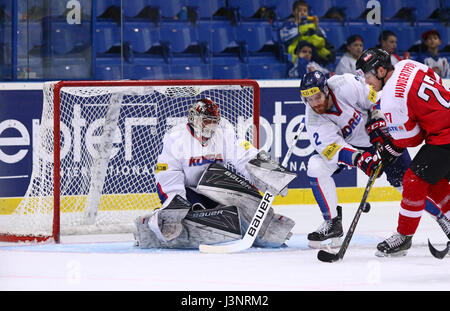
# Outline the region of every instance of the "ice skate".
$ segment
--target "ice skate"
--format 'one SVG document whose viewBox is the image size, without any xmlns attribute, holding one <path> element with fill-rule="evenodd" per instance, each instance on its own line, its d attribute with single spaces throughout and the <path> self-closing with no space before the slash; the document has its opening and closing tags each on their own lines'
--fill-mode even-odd
<svg viewBox="0 0 450 311">
<path fill-rule="evenodd" d="M 338 215 L 334 219 L 324 221 L 320 227 L 315 231 L 307 235 L 309 242 L 308 246 L 311 248 L 324 248 L 328 246 L 332 248 L 336 248 L 341 246 L 342 242 L 343 231 L 342 224 L 342 210 L 341 206 L 337 206 Z"/>
<path fill-rule="evenodd" d="M 408 250 L 412 244 L 412 235 L 409 236 L 398 233 L 394 233 L 393 235 L 377 245 L 377 251 L 375 255 L 379 257 L 392 257 L 405 256 Z"/>
</svg>

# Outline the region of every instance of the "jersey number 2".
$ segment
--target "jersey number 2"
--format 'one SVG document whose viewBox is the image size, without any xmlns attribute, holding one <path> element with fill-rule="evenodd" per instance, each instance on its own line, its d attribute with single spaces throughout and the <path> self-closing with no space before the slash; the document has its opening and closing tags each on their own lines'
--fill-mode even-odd
<svg viewBox="0 0 450 311">
<path fill-rule="evenodd" d="M 428 102 L 430 95 L 426 94 L 425 92 L 426 90 L 430 90 L 434 95 L 439 104 L 448 109 L 450 108 L 450 101 L 448 101 L 442 96 L 440 92 L 437 88 L 433 86 L 436 82 L 428 76 L 424 76 L 423 82 L 420 86 L 420 87 L 418 91 L 418 96 L 423 100 Z"/>
</svg>

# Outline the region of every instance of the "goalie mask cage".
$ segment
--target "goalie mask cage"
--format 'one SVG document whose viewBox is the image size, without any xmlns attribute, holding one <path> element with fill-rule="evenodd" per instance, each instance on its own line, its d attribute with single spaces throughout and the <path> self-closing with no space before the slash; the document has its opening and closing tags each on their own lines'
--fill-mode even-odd
<svg viewBox="0 0 450 311">
<path fill-rule="evenodd" d="M 255 80 L 186 80 L 156 81 L 65 81 L 44 83 L 42 119 L 39 126 L 38 143 L 34 143 L 32 175 L 26 194 L 12 214 L 0 216 L 0 240 L 13 242 L 26 241 L 60 241 L 60 235 L 71 234 L 133 232 L 135 219 L 161 206 L 157 193 L 154 175 L 157 158 L 162 148 L 162 138 L 169 128 L 181 122 L 187 123 L 188 108 L 199 98 L 209 97 L 219 106 L 222 122 L 229 122 L 234 126 L 237 135 L 259 146 L 259 86 Z"/>
</svg>

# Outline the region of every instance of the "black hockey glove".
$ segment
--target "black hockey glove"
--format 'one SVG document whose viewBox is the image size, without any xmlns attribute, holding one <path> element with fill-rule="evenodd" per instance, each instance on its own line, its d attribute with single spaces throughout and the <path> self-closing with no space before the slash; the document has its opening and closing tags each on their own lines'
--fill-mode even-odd
<svg viewBox="0 0 450 311">
<path fill-rule="evenodd" d="M 364 153 L 357 151 L 353 154 L 353 165 L 361 169 L 366 175 L 371 176 L 373 173 L 381 163 L 381 160 L 378 154 L 373 155 L 369 152 L 364 152 Z M 380 172 L 378 176 L 381 176 L 381 172 Z"/>
<path fill-rule="evenodd" d="M 395 162 L 398 157 L 400 157 L 404 150 L 404 148 L 399 148 L 394 144 L 394 140 L 390 134 L 388 130 L 386 122 L 382 116 L 381 112 L 379 110 L 375 110 L 371 112 L 371 118 L 366 125 L 366 131 L 370 138 L 370 142 L 379 146 L 377 148 L 384 166 L 388 166 Z"/>
<path fill-rule="evenodd" d="M 398 147 L 392 142 L 394 141 L 385 141 L 384 145 L 379 146 L 378 150 L 380 154 L 382 162 L 384 167 L 386 167 L 392 164 L 396 161 L 398 157 L 400 157 L 405 149 L 403 148 Z"/>
<path fill-rule="evenodd" d="M 378 143 L 382 145 L 387 140 L 392 140 L 391 135 L 389 134 L 386 122 L 379 110 L 375 110 L 371 113 L 371 117 L 366 126 L 366 131 L 370 138 L 370 143 L 374 144 Z"/>
</svg>

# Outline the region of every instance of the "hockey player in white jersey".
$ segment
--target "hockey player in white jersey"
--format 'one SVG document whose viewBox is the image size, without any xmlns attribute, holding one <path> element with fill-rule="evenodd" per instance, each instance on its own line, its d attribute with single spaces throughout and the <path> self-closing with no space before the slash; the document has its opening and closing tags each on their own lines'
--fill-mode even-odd
<svg viewBox="0 0 450 311">
<path fill-rule="evenodd" d="M 145 217 L 141 217 L 136 220 L 137 230 L 136 239 L 140 248 L 195 248 L 202 244 L 213 244 L 240 239 L 253 216 L 261 199 L 260 191 L 271 189 L 272 193 L 285 193 L 284 189 L 297 175 L 286 170 L 282 173 L 279 166 L 271 160 L 267 153 L 256 148 L 249 142 L 236 136 L 233 126 L 220 115 L 219 107 L 210 98 L 200 98 L 188 110 L 188 122 L 174 126 L 163 137 L 163 147 L 158 159 L 155 177 L 158 194 L 162 204 L 162 208 Z M 279 247 L 290 237 L 290 232 L 295 223 L 287 217 L 273 213 L 271 209 L 254 244 L 261 247 Z M 271 169 L 267 180 L 260 180 L 253 172 L 262 168 L 268 165 Z M 231 166 L 240 176 L 224 166 Z"/>
<path fill-rule="evenodd" d="M 340 246 L 343 234 L 342 223 L 342 212 L 338 202 L 335 182 L 332 176 L 338 173 L 346 166 L 357 167 L 370 176 L 380 163 L 380 159 L 376 152 L 376 137 L 370 137 L 367 132 L 366 125 L 371 120 L 380 118 L 380 113 L 377 107 L 377 101 L 379 94 L 353 74 L 336 75 L 328 79 L 320 72 L 316 71 L 304 75 L 300 85 L 301 96 L 307 101 L 306 110 L 306 129 L 310 140 L 315 149 L 315 153 L 309 159 L 307 173 L 313 193 L 321 211 L 325 221 L 316 231 L 309 234 L 308 238 L 311 247 L 321 247 L 324 241 L 331 239 L 331 246 L 336 247 Z M 398 190 L 402 192 L 402 178 L 411 160 L 407 152 L 401 155 L 394 164 L 384 169 L 388 182 Z M 427 211 L 434 214 L 440 213 L 436 206 L 428 206 Z"/>
</svg>

